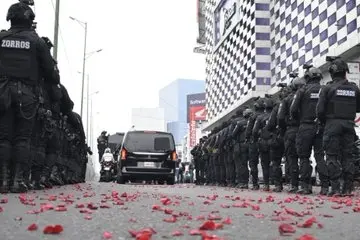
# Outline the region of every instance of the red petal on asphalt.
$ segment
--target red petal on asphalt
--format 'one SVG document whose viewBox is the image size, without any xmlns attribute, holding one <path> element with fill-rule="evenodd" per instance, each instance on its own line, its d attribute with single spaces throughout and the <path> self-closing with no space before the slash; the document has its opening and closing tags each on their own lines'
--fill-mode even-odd
<svg viewBox="0 0 360 240">
<path fill-rule="evenodd" d="M 198 216 L 197 218 L 196 216 L 196 220 L 200 221 L 201 220 L 205 220 L 205 216 Z"/>
<path fill-rule="evenodd" d="M 220 206 L 223 208 L 230 208 L 230 205 L 221 204 Z"/>
<path fill-rule="evenodd" d="M 120 197 L 125 198 L 128 196 L 126 192 L 125 192 L 121 194 Z"/>
<path fill-rule="evenodd" d="M 222 218 L 222 217 L 215 215 L 211 214 L 208 216 L 208 220 L 221 220 Z"/>
<path fill-rule="evenodd" d="M 325 214 L 324 214 L 321 216 L 328 218 L 333 218 L 333 215 Z"/>
<path fill-rule="evenodd" d="M 91 220 L 92 218 L 93 217 L 88 215 L 83 218 L 86 220 Z"/>
<path fill-rule="evenodd" d="M 83 204 L 76 204 L 76 206 L 74 207 L 79 208 L 84 208 L 86 206 Z"/>
<path fill-rule="evenodd" d="M 201 225 L 199 229 L 202 230 L 215 230 L 216 228 L 216 223 L 210 220 L 205 222 L 204 221 L 203 225 Z"/>
<path fill-rule="evenodd" d="M 48 204 L 43 204 L 42 203 L 41 208 L 42 213 L 44 211 L 53 210 L 54 208 L 55 207 L 51 204 L 47 203 Z"/>
<path fill-rule="evenodd" d="M 195 205 L 194 202 L 191 202 L 187 204 L 190 206 L 194 206 Z"/>
<path fill-rule="evenodd" d="M 297 226 L 305 228 L 310 228 L 313 224 L 317 222 L 315 217 L 312 217 L 308 219 L 303 223 Z"/>
<path fill-rule="evenodd" d="M 229 224 L 227 225 L 232 224 L 232 220 L 228 217 L 224 220 L 223 221 L 222 223 L 225 224 Z"/>
<path fill-rule="evenodd" d="M 130 218 L 129 221 L 129 222 L 136 223 L 138 221 L 134 218 Z"/>
<path fill-rule="evenodd" d="M 3 208 L 1 206 L 0 208 L 0 212 L 3 212 Z"/>
<path fill-rule="evenodd" d="M 53 230 L 53 234 L 58 234 L 62 232 L 63 231 L 63 227 L 60 225 L 55 225 Z"/>
<path fill-rule="evenodd" d="M 2 204 L 4 204 L 8 203 L 8 198 L 4 198 L 0 200 L 1 205 Z"/>
<path fill-rule="evenodd" d="M 202 235 L 204 232 L 197 229 L 193 229 L 195 230 L 191 230 L 190 229 L 189 234 L 193 236 L 196 235 Z"/>
<path fill-rule="evenodd" d="M 171 204 L 171 200 L 168 198 L 161 198 L 160 200 L 163 204 L 164 205 L 170 205 Z"/>
<path fill-rule="evenodd" d="M 247 208 L 248 204 L 244 202 L 242 203 L 235 203 L 231 206 L 238 208 Z"/>
<path fill-rule="evenodd" d="M 291 234 L 296 232 L 296 229 L 292 226 L 290 224 L 282 223 L 284 224 L 280 224 L 278 228 L 280 235 L 286 235 Z"/>
<path fill-rule="evenodd" d="M 29 230 L 27 231 L 35 231 L 39 228 L 38 227 L 34 222 L 33 224 L 29 225 L 27 229 Z"/>
<path fill-rule="evenodd" d="M 111 239 L 112 237 L 112 233 L 108 232 L 104 232 L 103 234 L 103 238 L 106 239 Z"/>
<path fill-rule="evenodd" d="M 57 207 L 56 206 L 55 211 L 59 212 L 63 212 L 68 210 L 67 209 L 66 207 Z"/>
<path fill-rule="evenodd" d="M 87 209 L 88 208 L 92 210 L 96 210 L 99 208 L 97 206 L 92 203 L 90 203 L 87 205 Z"/>
<path fill-rule="evenodd" d="M 136 236 L 136 240 L 151 240 L 152 233 L 148 232 L 140 232 L 142 233 L 138 233 Z"/>
<path fill-rule="evenodd" d="M 45 227 L 43 231 L 44 234 L 58 234 L 62 232 L 63 231 L 63 227 L 61 225 L 57 225 L 53 226 L 49 225 Z"/>
<path fill-rule="evenodd" d="M 323 224 L 319 223 L 317 225 L 319 229 L 322 229 L 323 228 Z"/>
<path fill-rule="evenodd" d="M 174 236 L 183 236 L 184 234 L 182 232 L 178 231 L 173 231 L 171 235 Z"/>
<path fill-rule="evenodd" d="M 101 207 L 100 208 L 104 209 L 105 208 L 109 209 L 111 207 L 109 205 L 103 204 L 99 206 Z"/>
<path fill-rule="evenodd" d="M 304 215 L 303 214 L 298 212 L 294 210 L 289 208 L 285 208 L 286 213 L 291 215 L 299 217 L 303 217 Z"/>
<path fill-rule="evenodd" d="M 135 236 L 139 233 L 136 231 L 132 230 L 128 230 L 129 234 L 133 237 L 137 237 Z"/>
<path fill-rule="evenodd" d="M 169 209 L 164 209 L 164 213 L 167 214 L 172 214 L 173 212 L 173 210 Z"/>
<path fill-rule="evenodd" d="M 316 238 L 311 235 L 307 234 L 303 235 L 296 239 L 297 240 L 316 240 Z"/>
<path fill-rule="evenodd" d="M 260 206 L 258 205 L 252 205 L 251 204 L 252 210 L 257 211 L 259 211 L 260 210 Z"/>
<path fill-rule="evenodd" d="M 330 207 L 333 209 L 339 209 L 343 207 L 340 205 L 334 205 Z"/>
<path fill-rule="evenodd" d="M 170 217 L 172 218 L 163 219 L 164 222 L 173 223 L 177 221 L 177 218 L 175 217 Z"/>
<path fill-rule="evenodd" d="M 263 214 L 253 214 L 254 217 L 260 219 L 264 218 L 266 216 Z"/>
<path fill-rule="evenodd" d="M 353 210 L 353 212 L 360 212 L 360 207 L 354 207 Z"/>
<path fill-rule="evenodd" d="M 207 200 L 206 199 L 203 203 L 203 204 L 208 205 L 212 204 L 211 203 L 211 201 Z"/>
<path fill-rule="evenodd" d="M 161 207 L 158 205 L 153 205 L 152 208 L 152 210 L 161 210 Z"/>
</svg>

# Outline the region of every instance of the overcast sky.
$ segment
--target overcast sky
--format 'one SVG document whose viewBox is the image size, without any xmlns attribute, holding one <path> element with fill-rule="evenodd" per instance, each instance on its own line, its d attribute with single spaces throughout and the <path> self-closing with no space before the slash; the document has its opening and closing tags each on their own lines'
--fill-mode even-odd
<svg viewBox="0 0 360 240">
<path fill-rule="evenodd" d="M 75 104 L 75 111 L 80 112 L 81 86 L 81 74 L 77 73 L 82 70 L 82 60 L 84 37 L 83 28 L 77 23 L 69 19 L 69 15 L 88 23 L 88 53 L 103 48 L 103 52 L 93 55 L 87 62 L 87 73 L 90 74 L 91 92 L 100 91 L 98 95 L 94 95 L 94 112 L 100 112 L 95 118 L 99 131 L 103 129 L 109 132 L 125 131 L 131 127 L 131 108 L 142 107 L 158 107 L 158 90 L 177 78 L 205 79 L 205 56 L 192 53 L 195 44 L 197 35 L 196 10 L 196 0 L 133 0 L 129 1 L 121 0 L 106 0 L 102 1 L 86 0 L 61 0 L 59 49 L 58 54 L 59 67 L 61 72 L 61 81 L 67 88 Z M 54 11 L 55 0 L 35 0 L 35 9 L 39 35 L 53 39 Z M 8 7 L 17 0 L 0 0 L 1 13 L 0 28 L 5 29 L 9 28 L 9 23 L 5 21 Z"/>
</svg>

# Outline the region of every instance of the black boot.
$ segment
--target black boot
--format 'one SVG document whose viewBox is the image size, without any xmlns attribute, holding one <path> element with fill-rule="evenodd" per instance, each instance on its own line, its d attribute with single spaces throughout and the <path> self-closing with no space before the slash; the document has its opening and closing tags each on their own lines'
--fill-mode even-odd
<svg viewBox="0 0 360 240">
<path fill-rule="evenodd" d="M 8 193 L 9 191 L 9 176 L 8 171 L 9 171 L 7 163 L 2 163 L 1 167 L 0 168 L 0 193 Z"/>
<path fill-rule="evenodd" d="M 300 190 L 299 189 L 297 193 L 299 194 L 306 195 L 312 194 L 312 188 L 311 184 L 306 183 L 302 183 L 301 185 L 301 189 Z"/>
<path fill-rule="evenodd" d="M 26 193 L 28 189 L 25 182 L 24 181 L 24 166 L 18 163 L 15 165 L 14 178 L 13 183 L 11 187 L 10 188 L 10 192 L 13 193 Z"/>
<path fill-rule="evenodd" d="M 324 182 L 324 184 L 322 181 L 321 185 L 321 189 L 319 193 L 321 195 L 327 195 L 327 194 L 329 191 L 329 183 Z"/>
<path fill-rule="evenodd" d="M 259 190 L 260 188 L 259 184 L 257 183 L 253 183 L 252 190 Z"/>
<path fill-rule="evenodd" d="M 338 180 L 332 180 L 330 181 L 331 185 L 331 191 L 329 191 L 328 196 L 339 196 L 341 195 L 340 188 L 340 181 Z"/>
<path fill-rule="evenodd" d="M 61 178 L 60 176 L 59 169 L 57 165 L 56 165 L 54 166 L 53 167 L 51 171 L 50 178 L 51 179 L 49 179 L 52 184 L 57 186 L 61 186 L 65 184 L 64 183 Z"/>
<path fill-rule="evenodd" d="M 352 191 L 353 193 L 353 182 L 351 181 L 346 181 L 345 179 L 344 185 L 342 191 L 342 195 L 345 196 L 353 196 Z"/>
<path fill-rule="evenodd" d="M 41 176 L 41 172 L 35 167 L 35 168 L 32 172 L 32 182 L 31 180 L 33 187 L 34 185 L 34 190 L 41 190 L 45 189 L 45 186 L 40 183 Z"/>
<path fill-rule="evenodd" d="M 269 184 L 265 184 L 263 188 L 263 191 L 270 191 L 270 185 Z"/>
<path fill-rule="evenodd" d="M 293 185 L 289 188 L 291 189 L 288 189 L 288 193 L 297 193 L 299 189 L 297 185 Z"/>
<path fill-rule="evenodd" d="M 283 187 L 282 183 L 280 183 L 276 181 L 274 182 L 275 184 L 275 189 L 274 187 L 273 192 L 282 192 L 283 188 Z"/>
</svg>

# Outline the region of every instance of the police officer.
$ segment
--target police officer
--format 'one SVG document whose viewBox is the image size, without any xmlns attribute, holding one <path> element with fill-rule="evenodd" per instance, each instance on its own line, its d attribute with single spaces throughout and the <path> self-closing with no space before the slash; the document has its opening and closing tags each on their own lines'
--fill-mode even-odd
<svg viewBox="0 0 360 240">
<path fill-rule="evenodd" d="M 246 129 L 249 118 L 252 116 L 253 112 L 250 108 L 246 108 L 242 113 L 242 117 L 238 118 L 236 126 L 233 132 L 233 138 L 235 139 L 234 154 L 234 160 L 235 164 L 236 176 L 237 187 L 241 189 L 248 189 L 249 175 L 248 160 L 249 162 L 249 147 L 246 141 Z"/>
<path fill-rule="evenodd" d="M 200 141 L 190 152 L 193 157 L 195 168 L 196 184 L 199 185 L 202 180 L 200 176 L 201 166 L 201 144 L 203 140 L 201 138 Z"/>
<path fill-rule="evenodd" d="M 298 157 L 296 149 L 296 136 L 298 131 L 299 125 L 299 120 L 291 118 L 290 111 L 290 107 L 295 94 L 298 89 L 299 89 L 305 84 L 303 80 L 297 77 L 297 74 L 290 74 L 293 79 L 290 85 L 290 92 L 280 104 L 277 119 L 278 117 L 278 126 L 283 133 L 284 131 L 284 138 L 286 161 L 289 161 L 291 187 L 288 192 L 294 193 L 298 191 L 299 179 L 298 181 L 299 173 Z"/>
<path fill-rule="evenodd" d="M 216 142 L 215 148 L 217 149 L 217 153 L 216 172 L 216 176 L 217 182 L 219 186 L 226 186 L 226 181 L 225 162 L 225 155 L 226 151 L 224 147 L 226 142 L 225 140 L 227 135 L 227 122 L 225 122 L 221 125 L 220 129 L 221 128 L 220 132 L 218 134 L 218 138 Z"/>
<path fill-rule="evenodd" d="M 225 157 L 225 164 L 226 182 L 228 187 L 234 187 L 236 186 L 235 181 L 235 165 L 233 155 L 234 149 L 233 134 L 232 136 L 233 131 L 236 126 L 236 123 L 235 118 L 237 117 L 236 115 L 231 117 L 227 124 L 225 144 L 225 153 L 224 151 Z"/>
<path fill-rule="evenodd" d="M 355 84 L 351 83 L 346 79 L 346 75 L 349 71 L 348 65 L 342 59 L 327 57 L 327 59 L 330 63 L 329 71 L 333 82 L 325 86 L 321 89 L 318 104 L 316 110 L 317 116 L 320 123 L 325 125 L 323 140 L 323 144 L 326 155 L 326 162 L 331 184 L 331 190 L 328 195 L 336 195 L 341 193 L 340 186 L 340 177 L 342 176 L 344 180 L 344 185 L 342 191 L 343 194 L 351 194 L 353 187 L 354 165 L 352 153 L 352 147 L 355 139 L 354 120 L 357 112 L 360 112 L 360 93 L 359 89 Z"/>
<path fill-rule="evenodd" d="M 264 188 L 265 192 L 270 190 L 270 145 L 272 136 L 270 131 L 266 127 L 267 124 L 274 105 L 273 100 L 269 97 L 265 97 L 264 102 L 265 112 L 259 115 L 256 120 L 253 129 L 253 136 L 254 142 L 258 142 L 258 147 L 260 155 L 262 171 L 263 171 Z"/>
<path fill-rule="evenodd" d="M 265 106 L 264 105 L 263 99 L 258 98 L 255 102 L 254 105 L 254 114 L 252 114 L 248 120 L 247 126 L 245 134 L 246 136 L 246 142 L 249 143 L 249 162 L 250 172 L 252 180 L 253 190 L 259 190 L 260 187 L 258 181 L 258 169 L 259 159 L 258 142 L 253 137 L 253 128 L 256 120 L 260 115 L 264 113 Z"/>
<path fill-rule="evenodd" d="M 286 95 L 286 89 L 284 85 L 279 94 L 279 100 L 275 102 L 267 124 L 266 125 L 267 130 L 271 133 L 270 150 L 270 158 L 272 169 L 272 175 L 274 182 L 275 187 L 273 191 L 276 192 L 280 192 L 283 190 L 282 171 L 281 166 L 282 158 L 284 154 L 284 144 L 283 135 L 277 126 L 277 116 L 279 109 L 280 103 Z"/>
<path fill-rule="evenodd" d="M 103 155 L 105 150 L 108 146 L 108 143 L 106 133 L 107 133 L 106 131 L 102 131 L 100 136 L 99 136 L 97 140 L 98 146 L 97 144 L 99 156 L 99 162 L 100 162 L 102 158 L 102 154 Z"/>
<path fill-rule="evenodd" d="M 316 169 L 319 174 L 321 185 L 321 189 L 320 194 L 323 195 L 327 194 L 329 185 L 327 169 L 324 158 L 324 153 L 322 145 L 322 135 L 323 129 L 319 129 L 319 127 L 315 121 L 316 117 L 316 107 L 319 97 L 319 92 L 321 88 L 320 81 L 322 78 L 322 74 L 320 70 L 311 66 L 304 65 L 304 69 L 306 69 L 304 76 L 306 82 L 305 86 L 299 89 L 296 93 L 291 106 L 290 111 L 292 118 L 300 120 L 300 125 L 297 136 L 296 141 L 297 152 L 300 160 L 300 179 L 302 186 L 299 193 L 304 194 L 312 194 L 312 189 L 311 176 L 313 171 L 310 159 L 312 148 L 314 148 L 314 155 L 316 162 Z"/>
<path fill-rule="evenodd" d="M 35 15 L 31 8 L 26 3 L 16 3 L 9 8 L 7 16 L 7 21 L 11 20 L 11 27 L 8 31 L 0 33 L 0 75 L 1 81 L 0 112 L 0 153 L 1 177 L 0 192 L 7 192 L 9 187 L 7 171 L 11 158 L 14 164 L 14 175 L 12 181 L 11 192 L 25 192 L 27 189 L 23 179 L 24 171 L 27 167 L 30 154 L 30 141 L 38 103 L 34 92 L 42 77 L 47 81 L 55 84 L 59 83 L 59 74 L 54 70 L 55 68 L 50 52 L 44 41 L 32 30 L 32 25 Z"/>
<path fill-rule="evenodd" d="M 217 138 L 218 130 L 219 132 L 218 127 L 215 127 L 213 131 L 211 133 L 208 139 L 206 146 L 207 150 L 209 153 L 209 166 L 207 170 L 209 185 L 216 185 L 217 181 L 216 180 L 216 175 L 215 171 L 216 171 L 217 150 L 215 147 L 216 142 Z"/>
</svg>

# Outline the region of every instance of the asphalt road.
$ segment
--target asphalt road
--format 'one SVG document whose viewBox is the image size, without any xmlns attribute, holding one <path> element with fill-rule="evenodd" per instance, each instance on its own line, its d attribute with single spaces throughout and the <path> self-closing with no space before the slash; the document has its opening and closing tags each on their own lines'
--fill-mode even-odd
<svg viewBox="0 0 360 240">
<path fill-rule="evenodd" d="M 144 228 L 153 228 L 156 232 L 150 239 L 216 239 L 253 240 L 298 239 L 304 240 L 319 239 L 333 239 L 360 240 L 360 195 L 350 198 L 320 198 L 316 196 L 304 197 L 295 195 L 245 191 L 224 188 L 204 187 L 189 185 L 162 186 L 146 185 L 120 185 L 109 183 L 88 183 L 74 186 L 69 186 L 43 191 L 29 193 L 25 195 L 0 195 L 1 204 L 0 221 L 0 240 L 14 239 L 19 240 L 60 239 L 64 240 L 81 239 L 92 240 L 107 239 L 134 239 L 128 231 L 133 230 L 139 231 Z M 212 231 L 205 231 L 208 236 L 215 235 L 219 238 L 195 236 L 189 234 L 192 229 L 194 234 L 209 218 L 214 220 L 207 223 L 209 227 L 214 227 L 213 221 L 220 229 Z M 60 225 L 64 228 L 60 234 L 54 235 L 43 234 L 43 229 L 49 225 Z M 282 230 L 290 225 L 289 236 L 280 236 L 279 227 L 282 223 Z M 28 227 L 34 223 L 39 229 L 29 232 Z M 315 238 L 298 238 L 305 234 L 311 235 Z M 149 239 L 144 236 L 140 240 Z"/>
</svg>

